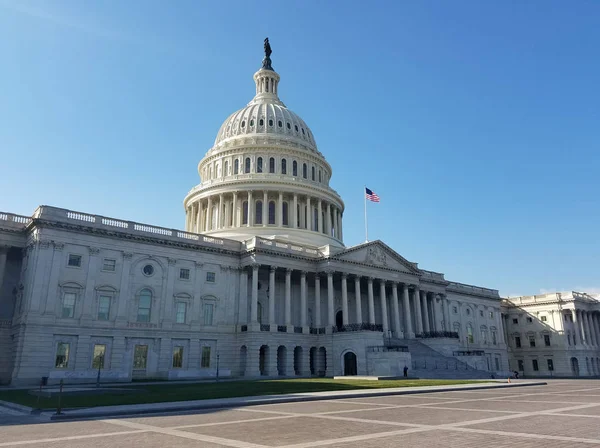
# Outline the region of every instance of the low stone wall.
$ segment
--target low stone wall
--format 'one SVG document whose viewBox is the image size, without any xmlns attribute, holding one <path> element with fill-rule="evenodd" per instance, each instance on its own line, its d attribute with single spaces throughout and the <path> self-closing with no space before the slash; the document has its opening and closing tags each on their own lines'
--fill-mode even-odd
<svg viewBox="0 0 600 448">
<path fill-rule="evenodd" d="M 215 367 L 210 369 L 184 369 L 168 370 L 168 380 L 183 380 L 217 378 L 217 371 Z M 231 369 L 223 369 L 219 368 L 219 378 L 231 377 Z"/>
<path fill-rule="evenodd" d="M 411 356 L 409 352 L 381 351 L 367 352 L 367 362 L 369 375 L 380 376 L 403 376 L 403 370 L 405 366 L 411 369 Z"/>
</svg>

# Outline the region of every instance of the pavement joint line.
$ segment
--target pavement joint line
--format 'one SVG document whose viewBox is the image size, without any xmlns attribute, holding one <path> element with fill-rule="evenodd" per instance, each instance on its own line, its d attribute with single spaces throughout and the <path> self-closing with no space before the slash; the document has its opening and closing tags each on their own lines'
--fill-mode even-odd
<svg viewBox="0 0 600 448">
<path fill-rule="evenodd" d="M 437 429 L 463 432 L 485 434 L 490 434 L 504 436 L 528 438 L 546 440 L 556 440 L 570 442 L 576 442 L 592 444 L 600 444 L 600 439 L 592 439 L 575 437 L 548 435 L 528 433 L 514 432 L 495 430 L 491 430 L 460 427 L 445 427 L 441 426 Z"/>
<path fill-rule="evenodd" d="M 21 441 L 3 442 L 0 443 L 0 447 L 10 447 L 20 445 L 27 445 L 43 443 L 47 443 L 67 441 L 74 440 L 81 440 L 118 435 L 134 434 L 146 432 L 150 432 L 147 430 L 133 430 L 129 431 L 125 431 L 108 433 L 91 434 L 72 436 L 68 436 L 53 438 L 37 439 L 33 439 Z"/>
<path fill-rule="evenodd" d="M 565 414 L 552 412 L 548 412 L 543 415 L 548 415 L 566 417 L 564 416 L 573 417 L 579 417 L 594 418 L 599 419 L 600 415 L 577 414 L 573 414 L 567 413 Z"/>
<path fill-rule="evenodd" d="M 204 442 L 212 443 L 235 448 L 273 448 L 268 446 L 237 440 L 229 439 L 183 431 L 167 428 L 163 428 L 152 425 L 138 423 L 121 420 L 110 419 L 100 420 L 100 421 L 116 425 L 132 428 L 143 429 L 148 432 L 152 432 Z"/>
<path fill-rule="evenodd" d="M 282 415 L 280 416 L 267 417 L 252 419 L 247 419 L 231 421 L 222 422 L 218 422 L 199 424 L 185 425 L 169 427 L 167 428 L 174 429 L 183 429 L 199 427 L 222 426 L 222 425 L 237 424 L 256 422 L 275 420 L 282 419 L 287 419 L 294 418 L 294 415 Z"/>
</svg>

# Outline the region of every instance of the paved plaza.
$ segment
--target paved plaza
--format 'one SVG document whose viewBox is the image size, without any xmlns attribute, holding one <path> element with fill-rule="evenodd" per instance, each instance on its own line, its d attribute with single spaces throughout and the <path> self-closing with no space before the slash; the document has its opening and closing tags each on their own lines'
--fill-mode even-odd
<svg viewBox="0 0 600 448">
<path fill-rule="evenodd" d="M 43 422 L 41 417 L 19 416 L 0 413 L 0 447 L 25 446 L 50 448 L 117 447 L 143 446 L 147 448 L 161 447 L 248 448 L 276 447 L 307 448 L 326 446 L 334 448 L 395 447 L 450 447 L 509 446 L 514 448 L 540 446 L 574 448 L 600 444 L 600 380 L 550 380 L 546 386 L 473 391 L 459 391 L 279 404 L 210 411 L 78 421 Z"/>
</svg>

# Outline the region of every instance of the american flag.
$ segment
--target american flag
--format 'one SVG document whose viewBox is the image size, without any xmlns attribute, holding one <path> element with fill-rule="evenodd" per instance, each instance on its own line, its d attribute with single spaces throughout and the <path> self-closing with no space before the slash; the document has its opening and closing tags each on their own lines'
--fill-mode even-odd
<svg viewBox="0 0 600 448">
<path fill-rule="evenodd" d="M 365 189 L 366 199 L 371 201 L 374 202 L 380 202 L 380 197 L 374 192 L 368 188 L 365 187 Z"/>
</svg>

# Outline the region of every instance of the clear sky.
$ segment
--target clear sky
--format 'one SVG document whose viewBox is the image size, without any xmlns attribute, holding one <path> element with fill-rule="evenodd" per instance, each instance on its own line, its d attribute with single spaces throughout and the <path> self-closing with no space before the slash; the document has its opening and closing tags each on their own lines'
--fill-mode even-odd
<svg viewBox="0 0 600 448">
<path fill-rule="evenodd" d="M 222 120 L 253 98 L 253 73 L 261 66 L 263 37 L 271 38 L 273 67 L 281 76 L 280 97 L 310 125 L 321 151 L 334 168 L 332 185 L 345 200 L 344 231 L 347 246 L 364 242 L 363 184 L 382 196 L 380 204 L 369 204 L 370 239 L 380 239 L 422 268 L 445 273 L 447 279 L 499 289 L 502 295 L 536 294 L 542 291 L 574 289 L 600 292 L 600 1 L 315 1 L 156 1 L 0 0 L 0 210 L 29 216 L 40 203 L 174 228 L 184 228 L 183 197 L 198 182 L 197 163 L 211 146 Z"/>
</svg>

